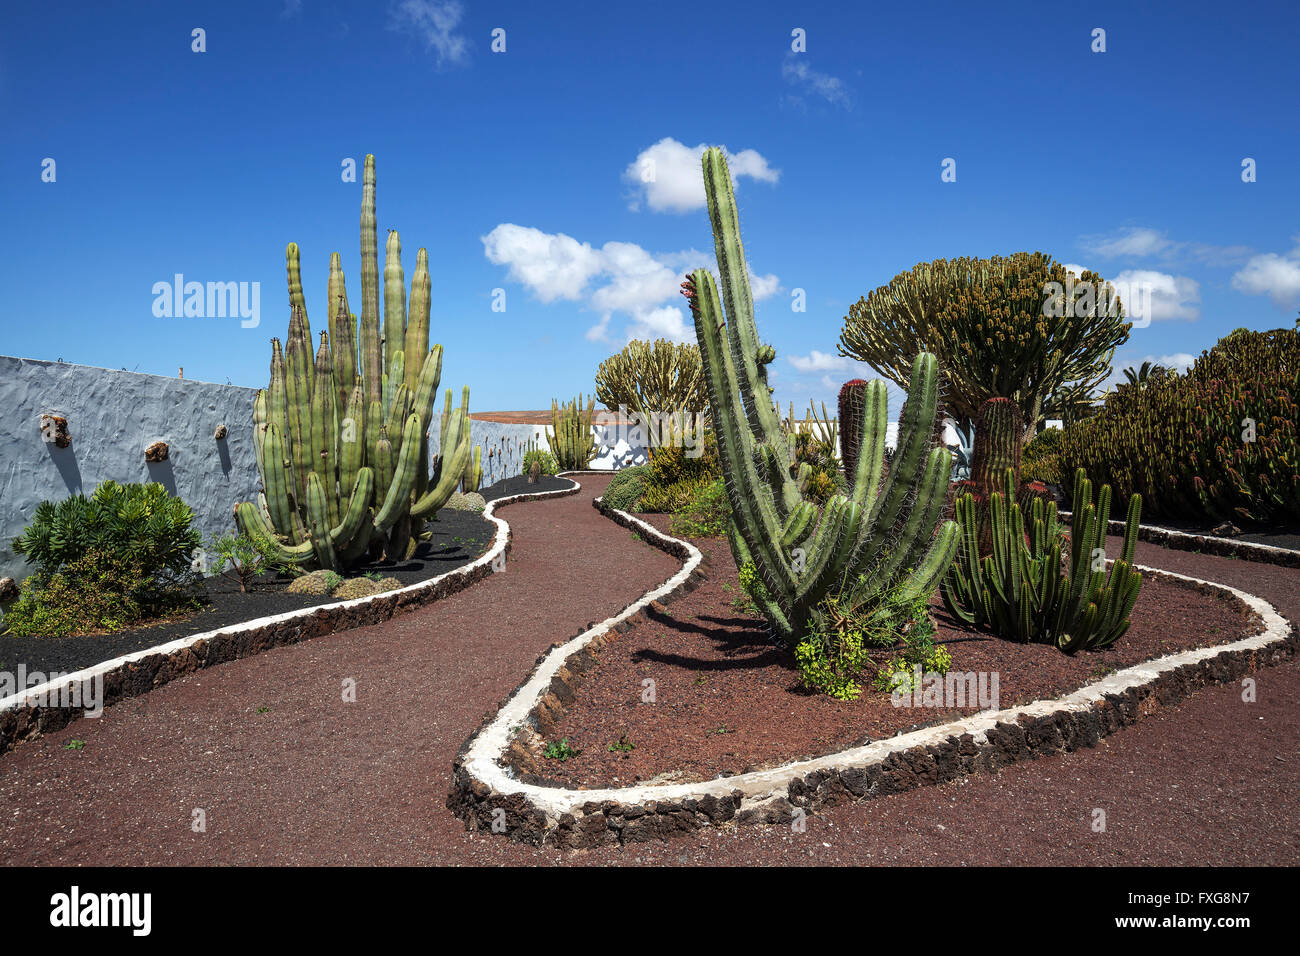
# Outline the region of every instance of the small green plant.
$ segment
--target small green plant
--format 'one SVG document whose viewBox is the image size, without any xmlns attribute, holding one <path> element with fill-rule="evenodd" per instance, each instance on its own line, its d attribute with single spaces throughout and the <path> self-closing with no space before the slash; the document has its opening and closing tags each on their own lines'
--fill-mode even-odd
<svg viewBox="0 0 1300 956">
<path fill-rule="evenodd" d="M 630 741 L 626 735 L 622 735 L 617 742 L 610 744 L 608 749 L 612 752 L 629 752 L 635 749 L 635 745 Z"/>
<path fill-rule="evenodd" d="M 64 749 L 75 750 L 82 750 L 85 746 L 85 741 L 78 739 L 73 739 L 64 744 Z"/>
<path fill-rule="evenodd" d="M 847 592 L 837 597 L 828 597 L 814 620 L 814 631 L 795 647 L 795 657 L 802 685 L 840 700 L 856 700 L 861 694 L 862 682 L 869 679 L 876 689 L 890 691 L 911 686 L 917 665 L 924 672 L 946 673 L 952 663 L 949 651 L 933 644 L 935 629 L 924 599 L 896 589 L 879 602 L 855 606 Z"/>
<path fill-rule="evenodd" d="M 718 725 L 716 728 L 706 731 L 706 736 L 721 735 L 725 735 L 733 732 L 733 730 L 727 727 L 725 723 Z"/>
<path fill-rule="evenodd" d="M 212 571 L 239 583 L 241 593 L 247 593 L 249 587 L 259 575 L 267 571 L 282 571 L 286 569 L 278 556 L 278 550 L 268 540 L 241 533 L 234 535 L 229 534 L 210 537 L 208 549 L 216 558 Z"/>
<path fill-rule="evenodd" d="M 719 478 L 697 487 L 691 496 L 672 513 L 670 528 L 671 534 L 689 537 L 717 537 L 725 535 L 731 512 L 724 482 Z"/>
<path fill-rule="evenodd" d="M 363 576 L 367 579 L 376 582 L 383 580 L 383 575 L 377 571 L 371 571 L 365 573 Z"/>
<path fill-rule="evenodd" d="M 549 759 L 555 759 L 563 762 L 578 755 L 583 751 L 570 747 L 569 740 L 566 736 L 560 740 L 549 743 L 543 751 L 543 757 Z"/>
<path fill-rule="evenodd" d="M 525 452 L 523 457 L 521 474 L 526 476 L 530 473 L 533 463 L 537 461 L 541 473 L 547 475 L 556 475 L 559 470 L 557 461 L 550 451 L 544 449 L 532 448 Z"/>
<path fill-rule="evenodd" d="M 271 708 L 265 705 L 263 705 L 256 708 L 256 713 L 260 714 L 264 714 L 270 712 Z"/>
</svg>

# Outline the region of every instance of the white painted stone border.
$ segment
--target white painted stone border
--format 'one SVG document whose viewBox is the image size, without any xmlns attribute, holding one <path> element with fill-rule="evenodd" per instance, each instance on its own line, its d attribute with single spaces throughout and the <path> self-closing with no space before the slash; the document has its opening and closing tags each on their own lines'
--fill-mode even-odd
<svg viewBox="0 0 1300 956">
<path fill-rule="evenodd" d="M 507 552 L 510 539 L 509 523 L 493 514 L 495 507 L 552 496 L 566 496 L 579 493 L 582 485 L 570 477 L 575 488 L 523 493 L 489 501 L 481 514 L 496 525 L 496 533 L 491 547 L 482 555 L 468 563 L 445 573 L 404 587 L 359 598 L 317 605 L 220 627 L 117 657 L 62 676 L 56 681 L 48 681 L 0 699 L 0 721 L 8 712 L 23 708 L 58 709 L 46 705 L 44 701 L 69 700 L 68 689 L 128 668 L 133 664 L 153 656 L 166 657 L 208 641 L 298 619 L 307 619 L 321 611 L 361 606 L 374 601 L 391 599 L 396 596 L 434 589 L 441 583 L 456 577 L 471 577 L 478 568 L 490 565 Z M 567 473 L 555 477 L 567 477 Z"/>
<path fill-rule="evenodd" d="M 728 799 L 741 794 L 736 816 L 788 796 L 792 784 L 818 771 L 858 770 L 883 764 L 892 756 L 970 735 L 976 747 L 988 742 L 988 733 L 1000 724 L 1015 724 L 1024 718 L 1043 718 L 1055 713 L 1088 711 L 1106 698 L 1143 686 L 1178 668 L 1205 661 L 1226 652 L 1259 651 L 1287 640 L 1291 625 L 1267 601 L 1233 587 L 1156 568 L 1136 566 L 1139 570 L 1201 586 L 1213 587 L 1237 597 L 1261 617 L 1264 627 L 1257 635 L 1226 644 L 1185 651 L 1133 665 L 1060 698 L 1039 700 L 1013 708 L 982 712 L 957 720 L 816 758 L 791 762 L 775 768 L 696 782 L 579 790 L 525 783 L 512 775 L 502 762 L 514 728 L 527 725 L 535 707 L 550 690 L 553 678 L 569 659 L 596 638 L 611 633 L 617 625 L 679 587 L 699 565 L 703 556 L 691 543 L 672 538 L 637 517 L 611 508 L 647 535 L 685 547 L 690 555 L 682 570 L 617 615 L 599 623 L 547 653 L 530 676 L 463 748 L 459 766 L 467 778 L 452 785 L 486 788 L 496 801 L 522 802 L 545 817 L 548 827 L 556 827 L 562 818 L 582 818 L 585 808 L 608 802 L 625 806 Z"/>
<path fill-rule="evenodd" d="M 1189 544 L 1210 544 L 1227 552 L 1238 552 L 1239 559 L 1288 567 L 1300 567 L 1300 552 L 1292 549 L 1208 534 L 1196 534 L 1155 525 L 1139 523 L 1138 539 L 1159 546 L 1168 547 L 1164 542 L 1151 537 L 1152 533 Z M 1126 522 L 1110 518 L 1107 528 L 1107 535 L 1123 536 Z M 1059 511 L 1058 515 L 1062 522 L 1067 524 L 1072 521 L 1073 513 L 1069 511 Z M 1202 552 L 1211 556 L 1228 557 L 1227 553 Z M 1193 552 L 1192 547 L 1168 549 Z"/>
</svg>

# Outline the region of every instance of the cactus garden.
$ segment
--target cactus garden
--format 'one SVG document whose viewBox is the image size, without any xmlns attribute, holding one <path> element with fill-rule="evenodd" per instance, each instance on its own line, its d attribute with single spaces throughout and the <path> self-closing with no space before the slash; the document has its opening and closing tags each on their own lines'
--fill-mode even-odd
<svg viewBox="0 0 1300 956">
<path fill-rule="evenodd" d="M 386 0 L 379 11 L 287 1 L 270 12 L 242 1 L 186 14 L 78 10 L 75 32 L 42 8 L 15 10 L 0 56 L 11 133 L 9 307 L 0 388 L 0 861 L 17 866 L 177 866 L 316 865 L 374 866 L 711 865 L 1237 866 L 1300 863 L 1300 285 L 1294 130 L 1284 130 L 1294 10 L 1247 17 L 1148 8 L 1029 16 L 985 9 L 777 10 L 492 8 L 467 0 Z M 1097 149 L 1024 122 L 1065 102 L 1108 119 Z M 297 881 L 283 881 L 282 907 L 317 922 Z M 185 117 L 184 134 L 156 135 L 154 115 Z M 1090 911 L 1137 908 L 1093 893 Z M 710 14 L 726 30 L 680 31 Z"/>
</svg>

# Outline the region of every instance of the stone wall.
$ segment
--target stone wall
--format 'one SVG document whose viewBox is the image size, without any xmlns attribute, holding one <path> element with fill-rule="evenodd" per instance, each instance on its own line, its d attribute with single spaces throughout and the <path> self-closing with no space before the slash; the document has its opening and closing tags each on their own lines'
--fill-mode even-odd
<svg viewBox="0 0 1300 956">
<path fill-rule="evenodd" d="M 260 485 L 255 465 L 251 426 L 254 389 L 55 362 L 0 356 L 0 547 L 0 576 L 26 577 L 31 567 L 12 550 L 12 539 L 27 526 L 41 500 L 59 500 L 76 493 L 90 494 L 100 481 L 137 482 L 156 481 L 185 500 L 195 512 L 195 526 L 205 536 L 233 529 L 232 509 L 235 502 L 254 499 Z M 45 440 L 40 427 L 43 413 L 65 417 L 70 441 L 65 448 Z M 145 448 L 159 440 L 168 444 L 168 459 L 157 463 L 146 462 Z M 224 438 L 213 437 L 223 423 L 227 430 Z"/>
</svg>

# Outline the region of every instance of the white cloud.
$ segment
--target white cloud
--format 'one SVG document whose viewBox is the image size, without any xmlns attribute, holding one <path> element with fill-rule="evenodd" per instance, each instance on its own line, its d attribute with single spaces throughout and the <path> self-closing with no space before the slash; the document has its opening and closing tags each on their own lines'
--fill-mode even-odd
<svg viewBox="0 0 1300 956">
<path fill-rule="evenodd" d="M 1153 270 L 1138 270 L 1130 269 L 1121 272 L 1109 280 L 1120 296 L 1128 318 L 1138 323 L 1175 319 L 1193 320 L 1199 317 L 1200 292 L 1198 281 L 1186 276 L 1178 276 Z"/>
<path fill-rule="evenodd" d="M 1165 260 L 1193 260 L 1211 266 L 1230 266 L 1242 262 L 1253 251 L 1246 245 L 1221 246 L 1204 243 L 1172 240 L 1164 233 L 1152 228 L 1132 226 L 1107 235 L 1096 235 L 1080 237 L 1079 244 L 1085 251 L 1100 258 L 1159 258 Z"/>
<path fill-rule="evenodd" d="M 642 150 L 626 168 L 621 178 L 639 192 L 629 207 L 636 211 L 642 198 L 652 211 L 682 213 L 704 208 L 706 201 L 700 160 L 707 144 L 701 144 L 691 148 L 669 136 Z M 767 160 L 752 148 L 733 153 L 724 149 L 734 181 L 746 176 L 759 181 L 775 184 L 781 172 L 772 168 Z"/>
<path fill-rule="evenodd" d="M 791 365 L 800 372 L 846 371 L 852 369 L 861 367 L 861 363 L 846 357 L 822 352 L 814 349 L 808 356 L 791 355 L 787 357 Z"/>
<path fill-rule="evenodd" d="M 713 266 L 708 256 L 696 250 L 656 255 L 633 243 L 611 241 L 598 248 L 563 234 L 549 234 L 536 229 L 503 222 L 482 238 L 487 259 L 494 264 L 508 266 L 508 278 L 523 285 L 545 304 L 559 300 L 578 301 L 601 316 L 585 333 L 589 340 L 608 340 L 611 321 L 616 312 L 628 318 L 622 333 L 626 339 L 666 337 L 678 341 L 694 341 L 694 331 L 684 303 L 679 296 L 684 273 L 692 268 Z M 755 302 L 774 295 L 780 288 L 776 275 L 750 277 Z"/>
<path fill-rule="evenodd" d="M 1161 254 L 1171 249 L 1175 245 L 1172 241 L 1154 229 L 1141 227 L 1131 227 L 1109 237 L 1101 236 L 1084 237 L 1080 242 L 1081 247 L 1093 254 L 1102 258 L 1131 257 L 1146 257 Z"/>
<path fill-rule="evenodd" d="M 603 269 L 601 252 L 564 234 L 548 234 L 534 228 L 504 222 L 482 238 L 487 258 L 496 265 L 509 265 L 509 278 L 529 287 L 540 300 L 547 303 L 560 299 L 577 300 L 581 298 L 590 279 Z"/>
<path fill-rule="evenodd" d="M 847 86 L 838 78 L 812 69 L 806 62 L 805 55 L 795 54 L 787 57 L 782 66 L 782 75 L 785 80 L 807 92 L 821 97 L 831 104 L 842 106 L 847 110 L 851 110 L 853 106 L 853 97 Z"/>
<path fill-rule="evenodd" d="M 1232 278 L 1233 289 L 1249 295 L 1268 295 L 1280 309 L 1288 310 L 1294 308 L 1300 300 L 1300 244 L 1289 252 L 1282 255 L 1267 253 L 1254 256 Z"/>
<path fill-rule="evenodd" d="M 1088 271 L 1087 267 L 1073 263 L 1062 263 L 1065 269 L 1076 276 L 1081 276 L 1084 272 Z"/>
<path fill-rule="evenodd" d="M 426 47 L 434 52 L 438 68 L 465 63 L 469 58 L 469 45 L 465 37 L 457 32 L 464 10 L 459 0 L 398 0 L 390 8 L 390 29 L 409 32 L 425 42 Z"/>
<path fill-rule="evenodd" d="M 1100 390 L 1104 391 L 1127 381 L 1124 370 L 1128 368 L 1139 369 L 1145 361 L 1184 373 L 1193 364 L 1197 356 L 1183 352 L 1157 355 L 1149 354 L 1133 358 L 1124 358 L 1116 357 L 1113 362 L 1111 374 L 1100 384 Z"/>
</svg>

